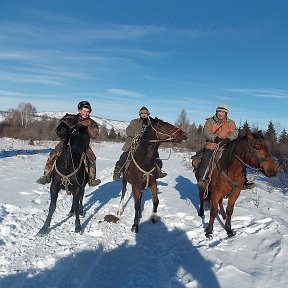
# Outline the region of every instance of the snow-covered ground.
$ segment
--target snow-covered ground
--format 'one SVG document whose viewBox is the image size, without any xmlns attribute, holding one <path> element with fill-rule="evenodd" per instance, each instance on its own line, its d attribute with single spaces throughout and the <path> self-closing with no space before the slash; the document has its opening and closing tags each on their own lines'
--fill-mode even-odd
<svg viewBox="0 0 288 288">
<path fill-rule="evenodd" d="M 121 181 L 112 181 L 112 173 L 115 163 L 121 152 L 121 144 L 113 143 L 93 143 L 93 149 L 97 156 L 97 175 L 103 182 L 96 188 L 87 187 L 84 200 L 85 217 L 81 218 L 83 234 L 74 234 L 74 218 L 67 218 L 71 203 L 71 196 L 67 196 L 65 191 L 61 191 L 49 234 L 43 237 L 36 236 L 47 215 L 49 202 L 49 185 L 40 185 L 34 182 L 42 173 L 48 153 L 18 155 L 0 158 L 0 288 L 36 287 L 40 288 L 107 287 L 153 287 L 157 288 L 192 287 L 228 287 L 239 288 L 288 287 L 288 224 L 287 215 L 288 209 L 287 196 L 283 195 L 279 189 L 270 186 L 268 179 L 261 175 L 255 180 L 257 187 L 252 190 L 242 191 L 235 207 L 232 224 L 237 234 L 232 238 L 227 238 L 220 216 L 215 222 L 213 240 L 207 240 L 203 232 L 209 216 L 209 211 L 205 211 L 205 220 L 197 216 L 198 196 L 195 177 L 190 168 L 185 164 L 190 162 L 188 154 L 160 149 L 160 157 L 169 159 L 164 161 L 164 170 L 169 174 L 158 182 L 160 204 L 158 210 L 159 222 L 155 224 L 150 223 L 152 204 L 149 191 L 144 189 L 143 201 L 144 209 L 138 234 L 130 232 L 134 215 L 134 204 L 129 184 L 124 213 L 117 224 L 103 221 L 106 214 L 116 214 L 120 197 Z M 46 149 L 53 148 L 56 142 L 39 142 L 33 147 L 22 141 L 0 138 L 0 150 Z"/>
</svg>

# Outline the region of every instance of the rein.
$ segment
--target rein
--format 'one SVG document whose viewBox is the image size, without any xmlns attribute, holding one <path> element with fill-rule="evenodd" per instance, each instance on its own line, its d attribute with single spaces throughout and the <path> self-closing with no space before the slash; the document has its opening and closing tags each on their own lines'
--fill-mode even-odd
<svg viewBox="0 0 288 288">
<path fill-rule="evenodd" d="M 153 175 L 152 172 L 156 169 L 155 166 L 149 171 L 146 171 L 139 166 L 134 157 L 134 154 L 138 146 L 139 135 L 135 135 L 135 136 L 133 139 L 131 147 L 129 151 L 129 153 L 131 156 L 133 162 L 137 168 L 137 169 L 143 173 L 143 177 L 146 177 L 146 184 L 145 188 L 147 188 L 149 184 L 149 177 Z M 164 132 L 157 130 L 158 126 L 158 124 L 156 128 L 151 124 L 151 128 L 156 132 L 157 137 L 158 137 L 158 133 L 169 137 L 165 139 L 152 139 L 147 142 L 152 143 L 167 142 L 172 141 L 176 139 L 172 136 L 175 134 L 181 129 L 179 128 L 177 128 L 171 135 L 166 132 Z M 170 148 L 170 151 L 169 158 L 171 154 L 171 146 Z M 128 157 L 129 159 L 129 154 Z"/>
<path fill-rule="evenodd" d="M 175 140 L 176 139 L 172 136 L 175 134 L 180 130 L 180 128 L 176 128 L 176 131 L 175 131 L 170 134 L 169 134 L 166 132 L 164 132 L 157 130 L 158 126 L 159 123 L 158 123 L 156 128 L 151 124 L 152 129 L 156 132 L 157 137 L 158 137 L 158 133 L 164 135 L 164 136 L 168 136 L 168 138 L 162 140 L 158 138 L 159 139 L 153 139 L 149 140 L 149 142 L 154 143 L 163 142 L 167 142 Z"/>
<path fill-rule="evenodd" d="M 72 185 L 70 178 L 76 174 L 79 170 L 81 168 L 83 161 L 84 163 L 85 155 L 87 155 L 83 152 L 78 166 L 75 170 L 75 168 L 72 155 L 71 148 L 70 146 L 70 150 L 73 167 L 74 171 L 71 173 L 67 175 L 62 174 L 58 169 L 57 166 L 57 158 L 55 161 L 52 167 L 52 171 L 55 168 L 56 173 L 63 178 L 61 180 L 61 186 L 62 184 L 65 188 L 67 194 L 70 195 L 71 193 L 68 188 L 69 185 Z M 76 176 L 76 180 L 78 185 L 82 186 L 85 181 L 85 177 L 84 177 L 82 185 L 81 183 L 80 185 Z M 85 174 L 85 169 L 84 171 L 84 176 Z"/>
</svg>

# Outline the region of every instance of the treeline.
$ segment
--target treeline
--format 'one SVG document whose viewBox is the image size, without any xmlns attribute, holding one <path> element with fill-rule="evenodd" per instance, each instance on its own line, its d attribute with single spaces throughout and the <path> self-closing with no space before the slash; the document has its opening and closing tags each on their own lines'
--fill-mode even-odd
<svg viewBox="0 0 288 288">
<path fill-rule="evenodd" d="M 36 115 L 37 111 L 35 107 L 30 103 L 20 103 L 16 109 L 12 109 L 2 114 L 5 114 L 5 120 L 0 123 L 0 137 L 6 137 L 33 141 L 38 140 L 59 140 L 55 132 L 56 127 L 59 123 L 59 119 L 49 117 L 46 115 L 40 117 Z M 105 124 L 100 127 L 99 135 L 98 135 L 97 141 L 112 141 L 121 142 L 125 140 L 125 136 L 120 133 L 115 131 L 114 126 L 112 129 L 108 129 Z"/>
<path fill-rule="evenodd" d="M 32 142 L 35 140 L 58 140 L 55 131 L 56 128 L 59 123 L 59 119 L 47 117 L 49 116 L 36 117 L 36 108 L 30 103 L 20 103 L 17 109 L 12 109 L 6 112 L 5 120 L 0 123 L 0 137 L 6 137 L 29 140 Z M 267 125 L 267 130 L 263 132 L 269 145 L 272 150 L 273 154 L 278 160 L 281 165 L 287 170 L 288 166 L 288 135 L 285 128 L 281 131 L 277 133 L 275 125 L 271 120 Z M 185 109 L 183 109 L 180 114 L 175 124 L 178 127 L 187 132 L 187 141 L 181 144 L 181 148 L 190 150 L 191 151 L 198 151 L 204 144 L 205 140 L 203 134 L 203 126 L 192 123 L 191 125 Z M 125 140 L 125 136 L 115 131 L 114 127 L 109 130 L 104 124 L 100 128 L 100 132 L 97 141 L 113 141 L 122 142 Z M 258 127 L 250 127 L 249 123 L 246 120 L 239 128 L 240 135 L 250 131 L 254 132 L 258 131 Z"/>
</svg>

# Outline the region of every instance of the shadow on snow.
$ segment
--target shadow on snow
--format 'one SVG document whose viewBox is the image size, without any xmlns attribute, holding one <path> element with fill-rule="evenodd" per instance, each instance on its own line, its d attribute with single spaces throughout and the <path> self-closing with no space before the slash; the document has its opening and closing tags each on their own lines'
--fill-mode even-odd
<svg viewBox="0 0 288 288">
<path fill-rule="evenodd" d="M 83 251 L 61 259 L 57 262 L 53 268 L 36 273 L 38 271 L 32 271 L 20 272 L 14 275 L 9 275 L 0 279 L 0 286 L 3 287 L 31 288 L 66 287 L 72 288 L 77 287 L 89 288 L 94 287 L 104 288 L 119 287 L 131 288 L 140 287 L 165 287 L 178 288 L 190 286 L 191 284 L 196 287 L 206 287 L 221 288 L 212 269 L 212 263 L 203 258 L 197 249 L 189 240 L 185 232 L 177 228 L 169 231 L 160 218 L 157 225 L 152 224 L 149 220 L 140 224 L 140 233 L 127 235 L 130 237 L 136 237 L 136 244 L 130 245 L 124 238 L 122 244 L 113 249 L 109 249 L 101 243 L 92 251 Z M 110 238 L 110 240 L 118 236 L 114 229 Z M 106 223 L 104 221 L 102 225 L 110 225 Z M 46 238 L 48 244 L 50 238 Z"/>
</svg>

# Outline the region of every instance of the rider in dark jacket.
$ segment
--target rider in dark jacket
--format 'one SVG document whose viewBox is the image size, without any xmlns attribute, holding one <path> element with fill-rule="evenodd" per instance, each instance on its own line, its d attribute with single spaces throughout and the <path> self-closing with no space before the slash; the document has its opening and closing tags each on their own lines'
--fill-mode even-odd
<svg viewBox="0 0 288 288">
<path fill-rule="evenodd" d="M 75 116 L 77 123 L 88 127 L 88 131 L 89 137 L 93 139 L 97 137 L 99 132 L 98 124 L 94 120 L 90 118 L 90 114 L 92 110 L 90 103 L 87 101 L 81 101 L 78 105 L 78 109 L 79 113 Z M 50 153 L 45 166 L 44 171 L 44 175 L 39 178 L 36 182 L 43 185 L 51 182 L 51 174 L 54 163 L 61 152 L 64 144 L 62 139 Z M 89 186 L 95 186 L 100 184 L 101 180 L 96 178 L 96 157 L 93 151 L 90 146 L 86 151 L 86 155 L 88 159 L 88 168 L 89 180 L 88 182 Z M 60 121 L 60 122 L 65 121 L 66 114 Z M 71 117 L 71 114 L 68 115 Z"/>
</svg>

